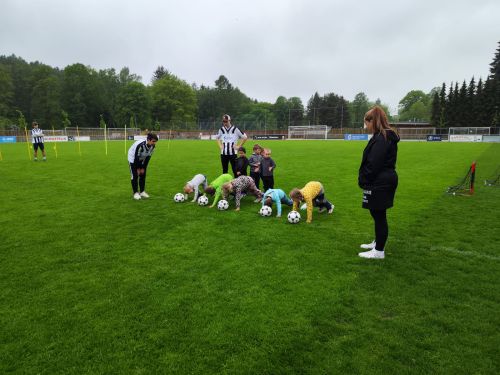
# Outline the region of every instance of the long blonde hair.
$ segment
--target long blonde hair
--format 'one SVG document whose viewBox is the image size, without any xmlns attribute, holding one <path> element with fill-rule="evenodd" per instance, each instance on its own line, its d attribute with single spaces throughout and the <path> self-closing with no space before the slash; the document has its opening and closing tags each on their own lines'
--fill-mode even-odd
<svg viewBox="0 0 500 375">
<path fill-rule="evenodd" d="M 388 119 L 386 114 L 384 110 L 379 106 L 375 106 L 365 113 L 364 120 L 372 122 L 372 132 L 375 133 L 379 132 L 383 135 L 386 140 L 387 138 L 387 130 L 394 131 L 397 135 L 397 131 L 389 125 Z"/>
</svg>

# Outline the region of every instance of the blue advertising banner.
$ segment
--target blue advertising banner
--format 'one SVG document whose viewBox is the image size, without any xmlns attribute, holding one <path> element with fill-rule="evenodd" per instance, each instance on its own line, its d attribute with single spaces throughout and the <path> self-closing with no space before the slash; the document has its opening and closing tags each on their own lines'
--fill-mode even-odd
<svg viewBox="0 0 500 375">
<path fill-rule="evenodd" d="M 427 135 L 427 141 L 442 141 L 442 136 L 440 135 Z"/>
<path fill-rule="evenodd" d="M 368 134 L 344 134 L 344 140 L 364 140 L 364 141 L 368 140 Z"/>
<path fill-rule="evenodd" d="M 16 143 L 16 136 L 0 136 L 0 143 Z"/>
</svg>

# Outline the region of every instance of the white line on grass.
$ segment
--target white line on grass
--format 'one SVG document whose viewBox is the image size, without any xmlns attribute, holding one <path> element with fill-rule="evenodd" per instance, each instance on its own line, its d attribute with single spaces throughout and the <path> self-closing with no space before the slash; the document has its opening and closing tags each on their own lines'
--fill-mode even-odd
<svg viewBox="0 0 500 375">
<path fill-rule="evenodd" d="M 500 256 L 489 255 L 471 251 L 463 251 L 456 248 L 440 246 L 433 246 L 429 249 L 432 251 L 443 251 L 464 256 L 470 256 L 475 257 L 492 260 L 500 261 Z"/>
</svg>

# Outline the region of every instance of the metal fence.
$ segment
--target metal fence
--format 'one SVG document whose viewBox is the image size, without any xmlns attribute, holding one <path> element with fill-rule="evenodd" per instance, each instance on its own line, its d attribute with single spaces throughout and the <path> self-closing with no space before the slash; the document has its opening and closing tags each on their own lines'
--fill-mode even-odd
<svg viewBox="0 0 500 375">
<path fill-rule="evenodd" d="M 137 128 L 108 128 L 105 135 L 104 129 L 98 128 L 80 128 L 72 127 L 58 130 L 44 129 L 44 134 L 48 136 L 89 137 L 90 140 L 120 140 L 129 139 L 137 135 L 145 135 L 150 131 Z M 186 130 L 180 129 L 167 129 L 152 131 L 159 135 L 160 139 L 213 139 L 217 133 L 220 126 L 217 122 L 217 126 L 209 129 Z M 425 141 L 429 135 L 440 135 L 442 140 L 447 140 L 450 133 L 450 128 L 416 127 L 396 127 L 402 140 L 408 140 Z M 327 133 L 326 139 L 344 139 L 344 134 L 367 134 L 366 130 L 360 127 L 354 128 L 331 128 Z M 249 138 L 259 135 L 283 135 L 288 139 L 288 129 L 269 129 L 265 127 L 261 129 L 245 129 L 237 126 L 246 133 Z M 4 130 L 0 129 L 0 136 L 15 136 L 17 142 L 25 142 L 27 133 L 29 143 L 31 140 L 30 130 L 19 129 L 15 130 Z M 500 135 L 500 127 L 493 127 L 488 129 L 489 135 Z M 485 128 L 481 128 L 481 134 L 485 133 Z M 468 130 L 469 135 L 472 128 L 463 128 Z"/>
</svg>

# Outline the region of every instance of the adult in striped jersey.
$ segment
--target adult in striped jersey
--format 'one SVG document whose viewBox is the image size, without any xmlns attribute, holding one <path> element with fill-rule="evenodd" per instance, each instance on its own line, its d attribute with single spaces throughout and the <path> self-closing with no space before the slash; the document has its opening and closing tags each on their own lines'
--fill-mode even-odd
<svg viewBox="0 0 500 375">
<path fill-rule="evenodd" d="M 39 128 L 39 125 L 35 120 L 32 124 L 31 137 L 32 135 L 32 141 L 34 149 L 34 161 L 38 161 L 38 147 L 42 151 L 43 161 L 46 161 L 46 154 L 44 148 L 44 135 L 42 129 Z"/>
<path fill-rule="evenodd" d="M 147 167 L 156 145 L 158 138 L 157 134 L 149 133 L 147 136 L 146 140 L 138 140 L 128 149 L 128 159 L 131 176 L 131 181 L 133 192 L 133 197 L 135 200 L 139 200 L 143 198 L 149 198 L 149 195 L 145 192 L 146 174 Z"/>
<path fill-rule="evenodd" d="M 231 124 L 231 119 L 229 115 L 225 114 L 222 118 L 223 124 L 216 137 L 220 149 L 221 155 L 222 173 L 225 174 L 228 172 L 228 165 L 231 164 L 233 174 L 236 178 L 236 161 L 238 149 L 246 142 L 247 136 L 238 129 L 238 128 Z M 241 139 L 241 145 L 237 142 Z"/>
</svg>

